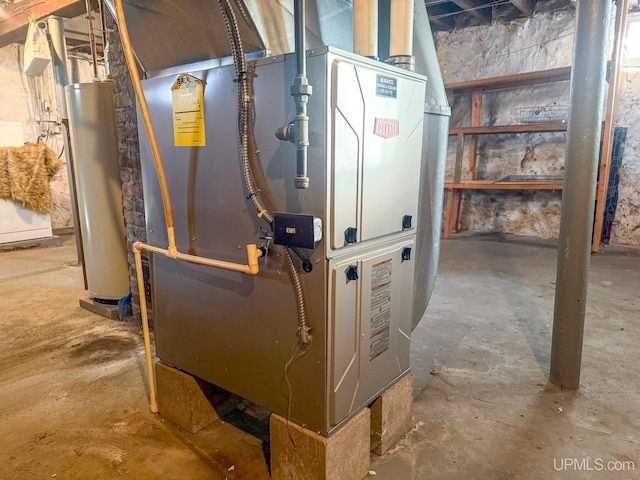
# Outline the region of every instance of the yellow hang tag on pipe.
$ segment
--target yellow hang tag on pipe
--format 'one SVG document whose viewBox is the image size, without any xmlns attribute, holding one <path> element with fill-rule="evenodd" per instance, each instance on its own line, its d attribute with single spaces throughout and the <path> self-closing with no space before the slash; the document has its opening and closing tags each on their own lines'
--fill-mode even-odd
<svg viewBox="0 0 640 480">
<path fill-rule="evenodd" d="M 174 138 L 174 145 L 179 147 L 202 146 L 206 145 L 204 117 L 204 82 L 201 80 L 189 74 L 180 74 L 172 86 L 172 106 Z"/>
</svg>

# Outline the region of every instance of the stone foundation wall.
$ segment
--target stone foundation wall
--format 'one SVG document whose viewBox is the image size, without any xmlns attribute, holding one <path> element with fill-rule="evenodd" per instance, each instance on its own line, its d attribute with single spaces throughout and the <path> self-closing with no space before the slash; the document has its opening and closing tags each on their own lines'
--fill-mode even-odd
<svg viewBox="0 0 640 480">
<path fill-rule="evenodd" d="M 138 288 L 133 251 L 132 247 L 134 242 L 139 241 L 146 242 L 145 214 L 138 139 L 138 131 L 135 95 L 127 67 L 117 27 L 112 17 L 107 14 L 107 21 L 108 39 L 110 46 L 109 57 L 114 90 L 119 158 L 123 191 L 123 206 L 127 238 L 130 285 L 132 296 L 133 314 L 139 318 L 139 304 Z"/>
<path fill-rule="evenodd" d="M 438 56 L 446 83 L 528 72 L 572 65 L 575 7 L 564 7 L 537 12 L 533 17 L 436 34 Z M 543 238 L 557 238 L 559 233 L 561 194 L 557 192 L 533 191 L 470 191 L 463 194 L 461 229 L 480 232 L 500 232 Z M 563 174 L 566 142 L 566 133 L 511 134 L 479 136 L 477 179 L 497 180 L 507 175 L 554 175 Z M 640 245 L 640 108 L 640 76 L 631 72 L 623 76 L 616 119 L 616 126 L 629 127 L 619 193 L 619 202 L 610 243 Z M 518 107 L 569 106 L 569 82 L 559 82 L 554 84 L 489 92 L 483 98 L 483 125 L 518 124 Z M 470 125 L 470 94 L 452 97 L 452 126 Z M 447 179 L 452 180 L 455 160 L 455 136 L 450 138 L 447 166 Z M 468 149 L 463 166 L 463 179 L 468 171 Z"/>
</svg>

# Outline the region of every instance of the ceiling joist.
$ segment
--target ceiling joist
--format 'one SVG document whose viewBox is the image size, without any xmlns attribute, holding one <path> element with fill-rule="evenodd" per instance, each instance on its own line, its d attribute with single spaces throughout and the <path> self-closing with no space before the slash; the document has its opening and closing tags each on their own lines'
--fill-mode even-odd
<svg viewBox="0 0 640 480">
<path fill-rule="evenodd" d="M 475 0 L 453 0 L 453 2 L 467 13 L 471 15 L 479 20 L 484 23 L 490 23 L 492 19 L 492 15 L 491 6 L 483 5 L 483 2 Z"/>
<path fill-rule="evenodd" d="M 510 0 L 511 3 L 524 15 L 528 17 L 533 16 L 534 12 L 535 4 L 535 0 Z"/>
<path fill-rule="evenodd" d="M 29 3 L 15 2 L 7 6 L 0 8 L 0 47 L 4 46 L 11 43 L 24 42 L 29 22 L 29 16 L 39 19 L 54 15 L 67 18 L 77 17 L 86 11 L 85 2 L 81 0 L 48 0 L 43 2 Z"/>
<path fill-rule="evenodd" d="M 444 17 L 430 16 L 429 19 L 430 23 L 437 26 L 441 29 L 446 30 L 450 30 L 454 28 L 455 24 L 453 18 L 450 16 Z"/>
<path fill-rule="evenodd" d="M 430 23 L 440 29 L 449 30 L 453 29 L 455 25 L 454 15 L 444 6 L 442 0 L 429 0 L 424 4 L 426 5 Z"/>
<path fill-rule="evenodd" d="M 490 24 L 494 19 L 498 19 L 502 22 L 527 17 L 532 17 L 539 6 L 545 3 L 553 3 L 554 8 L 575 8 L 575 0 L 519 0 L 424 0 L 433 30 L 452 30 L 456 28 L 464 28 L 468 26 Z M 541 8 L 549 8 L 547 5 Z"/>
</svg>

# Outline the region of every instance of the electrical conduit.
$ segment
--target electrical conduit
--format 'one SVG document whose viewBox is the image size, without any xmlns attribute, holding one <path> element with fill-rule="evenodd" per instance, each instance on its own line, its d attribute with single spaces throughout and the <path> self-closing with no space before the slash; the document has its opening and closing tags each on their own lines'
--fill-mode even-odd
<svg viewBox="0 0 640 480">
<path fill-rule="evenodd" d="M 252 100 L 249 96 L 247 69 L 243 49 L 235 14 L 229 0 L 217 0 L 223 15 L 233 59 L 238 89 L 239 139 L 243 177 L 251 200 L 258 212 L 258 217 L 262 218 L 272 226 L 274 216 L 267 209 L 262 200 L 254 180 L 249 159 L 249 133 L 248 129 L 249 115 L 249 106 Z M 307 188 L 309 181 L 307 174 L 308 118 L 306 114 L 307 102 L 312 90 L 307 81 L 306 74 L 304 0 L 295 0 L 296 42 L 296 54 L 297 74 L 290 91 L 296 100 L 297 115 L 292 131 L 296 131 L 297 159 L 297 175 L 295 179 L 295 188 Z M 307 320 L 304 292 L 301 280 L 290 253 L 287 248 L 287 263 L 295 295 L 298 320 L 298 338 L 303 345 L 311 344 L 312 337 L 310 333 L 311 329 Z"/>
</svg>

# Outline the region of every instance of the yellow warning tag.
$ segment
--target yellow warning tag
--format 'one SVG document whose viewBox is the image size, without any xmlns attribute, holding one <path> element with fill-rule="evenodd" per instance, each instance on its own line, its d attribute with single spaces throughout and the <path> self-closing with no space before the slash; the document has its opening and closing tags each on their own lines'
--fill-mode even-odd
<svg viewBox="0 0 640 480">
<path fill-rule="evenodd" d="M 172 86 L 172 105 L 174 137 L 174 145 L 180 147 L 187 146 L 206 146 L 204 116 L 204 99 L 203 95 L 204 85 L 203 81 L 189 74 L 180 74 Z"/>
</svg>

